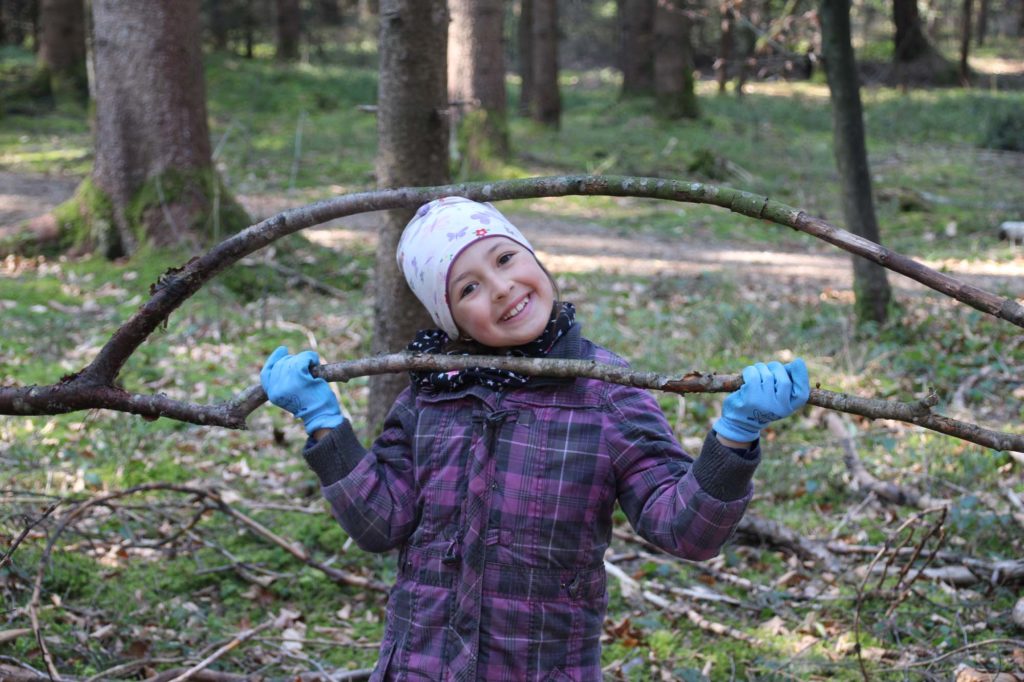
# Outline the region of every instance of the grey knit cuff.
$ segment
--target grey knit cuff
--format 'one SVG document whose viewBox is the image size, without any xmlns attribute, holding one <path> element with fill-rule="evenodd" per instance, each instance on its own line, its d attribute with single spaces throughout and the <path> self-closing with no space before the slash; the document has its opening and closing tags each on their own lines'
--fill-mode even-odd
<svg viewBox="0 0 1024 682">
<path fill-rule="evenodd" d="M 726 502 L 740 499 L 748 493 L 752 477 L 761 459 L 761 453 L 759 441 L 748 453 L 741 454 L 719 442 L 713 429 L 705 439 L 701 453 L 693 465 L 693 473 L 701 488 L 717 499 Z"/>
<path fill-rule="evenodd" d="M 358 440 L 348 420 L 333 429 L 318 442 L 308 441 L 303 455 L 308 465 L 316 474 L 325 487 L 342 479 L 352 471 L 367 452 Z"/>
</svg>

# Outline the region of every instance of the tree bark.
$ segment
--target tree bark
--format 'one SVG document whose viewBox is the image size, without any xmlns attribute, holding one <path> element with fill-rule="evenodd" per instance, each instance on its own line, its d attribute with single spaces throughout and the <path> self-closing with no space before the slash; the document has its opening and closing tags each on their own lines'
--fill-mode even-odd
<svg viewBox="0 0 1024 682">
<path fill-rule="evenodd" d="M 685 118 L 695 119 L 699 117 L 699 109 L 695 89 L 694 71 L 690 41 L 690 23 L 681 0 L 658 0 L 655 15 L 655 93 L 660 115 L 670 119 Z"/>
<path fill-rule="evenodd" d="M 90 183 L 105 197 L 92 206 L 79 206 L 79 217 L 90 224 L 87 241 L 110 257 L 132 254 L 143 240 L 157 245 L 195 247 L 207 233 L 217 238 L 247 223 L 248 218 L 229 197 L 220 195 L 220 186 L 212 167 L 200 43 L 198 0 L 154 0 L 145 3 L 93 0 L 96 107 L 95 139 L 96 157 Z M 210 211 L 217 200 L 218 211 Z"/>
<path fill-rule="evenodd" d="M 445 0 L 382 0 L 380 7 L 378 126 L 377 182 L 380 187 L 386 187 L 447 182 L 449 178 L 449 113 L 446 71 L 446 55 L 449 18 Z M 387 212 L 381 228 L 376 255 L 373 352 L 382 353 L 404 348 L 418 330 L 430 326 L 431 322 L 425 310 L 409 289 L 395 262 L 397 244 L 403 229 L 414 213 L 410 209 Z M 380 425 L 398 393 L 408 384 L 408 378 L 400 375 L 372 378 L 370 385 L 369 427 L 373 429 Z"/>
<path fill-rule="evenodd" d="M 893 0 L 893 14 L 895 27 L 894 44 L 894 57 L 897 62 L 910 62 L 928 55 L 933 49 L 924 33 L 916 0 Z"/>
<path fill-rule="evenodd" d="M 620 65 L 623 80 L 622 96 L 643 96 L 653 94 L 655 89 L 655 8 L 658 0 L 621 0 L 618 2 L 620 33 Z"/>
<path fill-rule="evenodd" d="M 989 8 L 989 0 L 980 0 L 979 6 L 977 27 L 976 36 L 976 43 L 978 47 L 983 46 L 987 35 Z"/>
<path fill-rule="evenodd" d="M 51 91 L 57 99 L 64 96 L 80 100 L 86 99 L 88 94 L 86 71 L 85 18 L 83 0 L 41 0 L 39 6 L 40 40 L 38 57 L 40 65 L 48 73 Z"/>
<path fill-rule="evenodd" d="M 535 121 L 557 129 L 560 125 L 561 102 L 558 81 L 559 68 L 558 61 L 558 23 L 557 0 L 533 0 L 533 66 L 534 90 L 531 102 L 531 114 Z"/>
<path fill-rule="evenodd" d="M 229 42 L 229 23 L 228 12 L 224 2 L 215 0 L 209 4 L 209 26 L 212 42 L 213 49 L 218 52 L 222 52 L 227 50 Z"/>
<path fill-rule="evenodd" d="M 529 116 L 532 108 L 532 100 L 534 88 L 533 65 L 533 0 L 520 0 L 520 9 L 519 22 L 517 30 L 518 42 L 518 65 L 521 81 L 519 106 L 518 108 L 520 115 Z"/>
<path fill-rule="evenodd" d="M 276 59 L 283 61 L 294 61 L 298 59 L 301 33 L 301 12 L 299 0 L 276 0 L 276 12 L 277 42 Z"/>
<path fill-rule="evenodd" d="M 832 106 L 834 152 L 840 177 L 844 218 L 850 231 L 872 242 L 880 243 L 879 231 L 873 204 L 871 179 L 867 156 L 858 76 L 850 32 L 850 0 L 820 0 L 819 10 L 825 66 Z M 853 262 L 857 317 L 860 322 L 872 321 L 882 323 L 887 319 L 891 293 L 884 267 L 855 256 Z"/>
<path fill-rule="evenodd" d="M 719 53 L 714 65 L 714 69 L 719 93 L 725 93 L 730 64 L 733 57 L 735 35 L 734 37 L 735 15 L 734 4 L 735 0 L 723 0 L 720 5 L 720 30 Z"/>
<path fill-rule="evenodd" d="M 966 87 L 970 85 L 971 80 L 969 62 L 968 62 L 972 29 L 971 27 L 972 11 L 972 0 L 963 0 L 961 28 L 961 39 L 959 61 L 959 75 L 961 84 Z"/>
<path fill-rule="evenodd" d="M 448 0 L 451 19 L 448 38 L 448 89 L 450 101 L 454 104 L 459 149 L 469 173 L 477 173 L 486 169 L 491 158 L 506 159 L 509 151 L 503 34 L 504 16 L 503 0 Z"/>
</svg>

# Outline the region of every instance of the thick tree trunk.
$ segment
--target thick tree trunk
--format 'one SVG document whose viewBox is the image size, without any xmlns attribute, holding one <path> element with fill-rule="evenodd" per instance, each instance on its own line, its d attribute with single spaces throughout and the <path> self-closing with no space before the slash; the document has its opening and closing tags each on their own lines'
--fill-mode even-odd
<svg viewBox="0 0 1024 682">
<path fill-rule="evenodd" d="M 690 38 L 690 22 L 684 11 L 682 0 L 658 0 L 655 15 L 655 90 L 659 113 L 668 118 L 699 118 L 699 108 L 695 91 L 694 70 L 691 53 Z"/>
<path fill-rule="evenodd" d="M 924 33 L 916 0 L 893 0 L 893 14 L 895 27 L 894 46 L 894 57 L 897 62 L 910 62 L 928 55 L 933 49 Z"/>
<path fill-rule="evenodd" d="M 867 156 L 858 76 L 850 34 L 850 0 L 820 0 L 819 13 L 822 29 L 822 45 L 832 107 L 834 150 L 842 189 L 843 211 L 848 230 L 875 243 L 881 243 L 873 202 L 870 172 Z M 860 322 L 872 321 L 882 323 L 887 318 L 891 292 L 884 267 L 855 255 L 853 262 L 857 317 Z"/>
<path fill-rule="evenodd" d="M 393 187 L 443 184 L 449 180 L 449 114 L 445 57 L 447 46 L 449 20 L 445 0 L 382 0 L 380 8 L 377 182 L 380 187 Z M 375 314 L 372 351 L 380 353 L 404 349 L 417 330 L 431 325 L 428 315 L 409 289 L 396 265 L 395 256 L 398 240 L 413 211 L 388 211 L 381 227 L 376 257 Z M 408 376 L 395 375 L 375 377 L 370 380 L 369 427 L 375 431 L 382 423 L 396 396 L 408 383 Z"/>
<path fill-rule="evenodd" d="M 961 28 L 961 39 L 959 61 L 959 75 L 961 84 L 965 86 L 969 86 L 971 80 L 969 62 L 968 62 L 972 29 L 971 30 L 972 8 L 972 0 L 963 0 Z"/>
<path fill-rule="evenodd" d="M 533 0 L 533 67 L 534 89 L 531 104 L 531 114 L 533 119 L 540 123 L 556 128 L 560 125 L 561 102 L 558 81 L 559 68 L 558 63 L 558 23 L 557 0 Z"/>
<path fill-rule="evenodd" d="M 650 95 L 654 92 L 655 52 L 655 7 L 658 0 L 620 0 L 618 4 L 620 32 L 620 65 L 623 80 L 622 96 L 639 96 Z"/>
<path fill-rule="evenodd" d="M 90 184 L 97 192 L 80 192 L 76 218 L 88 232 L 77 234 L 78 240 L 113 257 L 131 253 L 145 239 L 158 246 L 181 245 L 196 246 L 204 232 L 218 238 L 248 221 L 229 197 L 220 194 L 220 186 L 212 168 L 200 44 L 198 0 L 152 0 L 142 3 L 113 0 L 92 0 L 96 99 L 95 134 L 96 157 Z"/>
<path fill-rule="evenodd" d="M 521 115 L 528 116 L 531 111 L 534 86 L 533 69 L 533 0 L 520 0 L 520 8 L 519 23 L 517 31 L 518 41 L 518 66 L 521 79 L 520 97 L 518 110 Z"/>
<path fill-rule="evenodd" d="M 299 48 L 301 33 L 301 12 L 299 0 L 276 0 L 277 49 L 276 54 L 277 59 L 285 61 L 293 61 L 299 58 Z"/>
<path fill-rule="evenodd" d="M 58 98 L 65 96 L 81 100 L 87 99 L 88 89 L 86 73 L 85 17 L 83 0 L 41 0 L 39 7 L 40 41 L 38 56 L 40 65 L 46 71 L 49 78 L 51 91 Z"/>
<path fill-rule="evenodd" d="M 451 17 L 448 40 L 448 89 L 451 102 L 456 103 L 454 111 L 457 119 L 458 145 L 465 165 L 472 174 L 484 170 L 492 157 L 502 159 L 507 157 L 509 149 L 503 35 L 504 13 L 503 0 L 448 0 Z"/>
</svg>

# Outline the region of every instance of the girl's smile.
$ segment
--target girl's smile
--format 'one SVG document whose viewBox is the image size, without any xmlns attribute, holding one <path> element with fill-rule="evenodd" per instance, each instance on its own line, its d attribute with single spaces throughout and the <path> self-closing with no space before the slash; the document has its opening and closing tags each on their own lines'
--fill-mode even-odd
<svg viewBox="0 0 1024 682">
<path fill-rule="evenodd" d="M 448 272 L 447 295 L 452 316 L 461 331 L 481 344 L 495 348 L 504 348 L 525 344 L 539 337 L 550 320 L 555 295 L 553 284 L 532 253 L 518 242 L 503 236 L 495 236 L 474 242 L 458 255 Z"/>
</svg>

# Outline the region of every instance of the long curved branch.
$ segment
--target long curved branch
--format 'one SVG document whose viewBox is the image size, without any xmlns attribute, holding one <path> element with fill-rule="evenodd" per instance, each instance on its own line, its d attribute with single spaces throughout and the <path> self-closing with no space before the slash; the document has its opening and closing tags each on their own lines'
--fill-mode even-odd
<svg viewBox="0 0 1024 682">
<path fill-rule="evenodd" d="M 323 365 L 313 372 L 331 382 L 344 382 L 357 377 L 409 371 L 445 371 L 482 365 L 515 371 L 525 375 L 569 378 L 584 377 L 625 385 L 680 394 L 695 393 L 730 392 L 742 385 L 741 376 L 707 374 L 695 371 L 681 376 L 633 370 L 620 366 L 583 360 L 560 360 L 495 356 L 458 356 L 397 353 Z M 914 403 L 865 398 L 812 387 L 809 404 L 875 419 L 891 419 L 909 423 L 997 450 L 1024 451 L 1024 435 L 997 431 L 934 413 L 930 410 L 939 400 L 933 395 Z M 231 401 L 206 405 L 177 401 L 161 395 L 137 395 L 116 389 L 98 388 L 92 396 L 86 396 L 84 389 L 63 412 L 96 407 L 132 413 L 148 418 L 166 417 L 190 423 L 245 429 L 247 416 L 266 401 L 266 395 L 261 386 L 257 385 L 244 390 Z M 22 401 L 18 414 L 53 414 L 53 401 L 43 395 L 48 387 L 35 389 L 39 399 Z"/>
<path fill-rule="evenodd" d="M 761 195 L 699 183 L 651 178 L 607 176 L 560 176 L 508 181 L 459 184 L 434 187 L 392 189 L 348 195 L 285 211 L 244 230 L 211 248 L 208 252 L 167 273 L 152 287 L 152 296 L 112 336 L 86 368 L 49 386 L 0 387 L 0 414 L 56 414 L 91 408 L 115 409 L 150 417 L 164 416 L 190 422 L 244 428 L 246 414 L 237 402 L 203 406 L 171 400 L 164 396 L 131 394 L 114 386 L 114 381 L 128 358 L 168 316 L 214 276 L 247 255 L 301 229 L 344 216 L 371 211 L 416 207 L 437 197 L 457 195 L 483 201 L 576 195 L 632 196 L 720 206 L 749 217 L 769 221 L 801 231 L 873 261 L 984 312 L 1024 328 L 1024 306 L 934 270 L 910 258 L 848 232 L 796 209 Z M 829 404 L 824 406 L 867 416 L 900 419 L 997 449 L 1024 450 L 1020 436 L 996 432 L 933 414 L 920 404 L 893 403 L 863 399 L 820 391 L 811 397 Z M 425 367 L 411 364 L 386 372 Z M 668 384 L 651 388 L 675 390 Z"/>
</svg>

